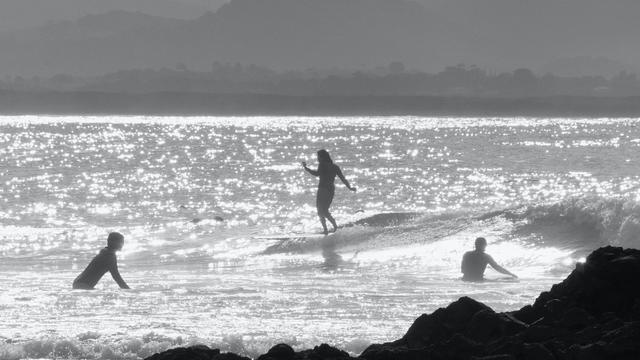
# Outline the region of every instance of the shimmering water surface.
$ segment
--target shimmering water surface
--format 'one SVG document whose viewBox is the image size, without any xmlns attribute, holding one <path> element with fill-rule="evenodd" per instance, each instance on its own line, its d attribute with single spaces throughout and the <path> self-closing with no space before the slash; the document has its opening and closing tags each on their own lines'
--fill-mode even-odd
<svg viewBox="0 0 640 360">
<path fill-rule="evenodd" d="M 369 344 L 401 337 L 416 317 L 468 294 L 500 311 L 513 310 L 532 302 L 538 294 L 567 275 L 578 261 L 594 248 L 607 244 L 637 247 L 640 230 L 639 181 L 640 119 L 422 118 L 290 118 L 1 117 L 0 126 L 0 358 L 141 358 L 179 344 L 200 343 L 253 356 L 284 340 L 300 349 L 326 342 L 357 354 Z M 359 192 L 353 194 L 338 184 L 332 210 L 339 223 L 347 226 L 331 236 L 302 238 L 300 234 L 320 231 L 314 208 L 316 179 L 302 171 L 300 160 L 315 168 L 315 151 L 326 147 Z M 103 246 L 109 231 L 121 231 L 127 239 L 118 260 L 122 275 L 134 290 L 120 291 L 107 273 L 95 291 L 71 291 L 71 281 Z M 501 264 L 521 276 L 518 282 L 502 281 L 499 273 L 487 269 L 487 277 L 498 281 L 469 285 L 458 280 L 461 255 L 472 248 L 475 236 L 488 237 L 488 251 Z"/>
</svg>

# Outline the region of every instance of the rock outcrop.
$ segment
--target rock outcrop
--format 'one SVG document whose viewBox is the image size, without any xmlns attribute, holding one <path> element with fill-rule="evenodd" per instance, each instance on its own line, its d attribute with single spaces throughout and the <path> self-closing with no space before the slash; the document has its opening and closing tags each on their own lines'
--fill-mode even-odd
<svg viewBox="0 0 640 360">
<path fill-rule="evenodd" d="M 417 319 L 402 338 L 390 343 L 371 345 L 358 357 L 367 360 L 414 359 L 454 360 L 458 359 L 495 360 L 583 360 L 602 359 L 623 360 L 640 359 L 640 250 L 605 247 L 595 251 L 562 282 L 553 286 L 550 291 L 542 293 L 533 304 L 514 312 L 497 313 L 487 306 L 465 296 L 455 302 L 428 315 L 424 314 Z M 257 360 L 312 360 L 351 359 L 347 353 L 324 344 L 313 349 L 296 352 L 287 344 L 278 344 Z M 237 355 L 221 353 L 204 347 L 174 349 L 152 356 L 150 360 L 214 359 L 218 360 L 245 359 Z"/>
</svg>

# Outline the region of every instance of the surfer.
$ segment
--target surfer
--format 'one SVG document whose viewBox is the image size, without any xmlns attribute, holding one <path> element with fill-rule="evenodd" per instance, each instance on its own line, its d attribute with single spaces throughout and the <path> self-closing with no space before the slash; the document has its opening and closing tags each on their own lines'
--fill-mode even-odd
<svg viewBox="0 0 640 360">
<path fill-rule="evenodd" d="M 310 174 L 319 178 L 316 202 L 317 212 L 323 228 L 323 232 L 326 236 L 328 233 L 326 222 L 327 218 L 332 225 L 334 233 L 337 229 L 337 225 L 335 220 L 329 212 L 329 208 L 333 199 L 335 191 L 335 177 L 338 176 L 348 189 L 355 192 L 356 188 L 351 186 L 342 173 L 340 168 L 332 160 L 329 154 L 326 150 L 322 149 L 317 152 L 318 166 L 318 170 L 313 170 L 307 167 L 306 162 L 302 162 L 303 168 Z"/>
<path fill-rule="evenodd" d="M 118 270 L 117 263 L 116 252 L 122 249 L 124 242 L 124 236 L 117 232 L 113 232 L 108 235 L 107 243 L 107 247 L 101 250 L 99 254 L 94 257 L 87 267 L 73 282 L 73 289 L 81 289 L 88 290 L 93 289 L 98 282 L 108 270 L 113 278 L 122 289 L 131 289 L 122 278 Z"/>
<path fill-rule="evenodd" d="M 494 269 L 503 274 L 509 275 L 516 279 L 517 276 L 504 268 L 498 265 L 490 255 L 484 252 L 488 243 L 484 237 L 478 237 L 475 241 L 475 251 L 470 251 L 465 253 L 462 260 L 461 269 L 462 273 L 464 274 L 462 280 L 467 281 L 484 281 L 483 275 L 487 265 L 491 265 Z"/>
</svg>

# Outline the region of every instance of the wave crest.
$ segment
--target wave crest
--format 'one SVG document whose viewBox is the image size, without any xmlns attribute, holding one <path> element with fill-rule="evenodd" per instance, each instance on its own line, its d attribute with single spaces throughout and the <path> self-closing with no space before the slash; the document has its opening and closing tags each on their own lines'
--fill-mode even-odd
<svg viewBox="0 0 640 360">
<path fill-rule="evenodd" d="M 515 209 L 505 210 L 503 213 L 506 218 L 514 221 L 521 220 L 527 222 L 519 227 L 518 231 L 545 234 L 551 230 L 562 231 L 557 235 L 564 235 L 567 240 L 574 239 L 581 242 L 583 246 L 591 245 L 595 242 L 597 246 L 606 245 L 613 245 L 629 247 L 638 247 L 640 234 L 640 203 L 634 199 L 626 198 L 604 198 L 592 196 L 594 197 L 585 197 L 569 198 L 557 203 L 549 204 L 525 206 Z"/>
</svg>

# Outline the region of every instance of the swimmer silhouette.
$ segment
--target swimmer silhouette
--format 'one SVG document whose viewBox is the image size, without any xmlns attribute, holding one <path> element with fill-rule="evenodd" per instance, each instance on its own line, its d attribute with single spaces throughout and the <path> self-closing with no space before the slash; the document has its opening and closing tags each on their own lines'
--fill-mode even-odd
<svg viewBox="0 0 640 360">
<path fill-rule="evenodd" d="M 517 278 L 517 276 L 497 264 L 491 256 L 485 253 L 487 243 L 486 239 L 482 237 L 478 237 L 475 241 L 475 251 L 470 251 L 465 253 L 462 260 L 461 269 L 462 273 L 464 274 L 462 280 L 467 281 L 484 281 L 483 275 L 487 265 L 491 265 L 496 270 L 501 273 L 512 276 L 513 278 Z"/>
<path fill-rule="evenodd" d="M 335 192 L 335 184 L 334 186 L 335 177 L 338 176 L 348 189 L 355 192 L 356 188 L 351 186 L 342 173 L 340 168 L 333 162 L 329 154 L 326 150 L 322 149 L 317 152 L 317 157 L 319 165 L 317 170 L 313 170 L 307 167 L 306 162 L 302 162 L 303 168 L 310 174 L 319 178 L 316 202 L 317 212 L 323 228 L 323 232 L 326 236 L 328 233 L 326 222 L 327 218 L 332 225 L 334 233 L 337 229 L 337 225 L 335 220 L 329 212 L 329 208 L 332 202 Z"/>
<path fill-rule="evenodd" d="M 107 247 L 101 250 L 99 254 L 94 257 L 87 267 L 73 282 L 73 289 L 82 289 L 86 290 L 93 289 L 98 282 L 108 270 L 114 279 L 122 289 L 129 289 L 129 287 L 122 278 L 118 270 L 117 263 L 116 252 L 122 249 L 124 242 L 124 236 L 116 231 L 109 234 L 107 241 Z"/>
</svg>

